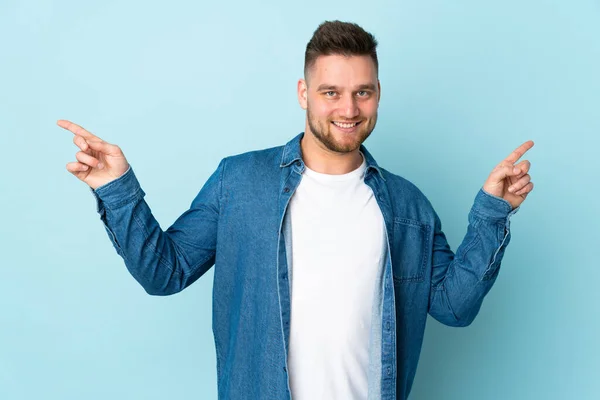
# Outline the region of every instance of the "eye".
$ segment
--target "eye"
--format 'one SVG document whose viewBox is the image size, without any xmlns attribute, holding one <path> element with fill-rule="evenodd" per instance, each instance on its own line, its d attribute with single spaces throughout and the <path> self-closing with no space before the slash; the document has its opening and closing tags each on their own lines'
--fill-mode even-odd
<svg viewBox="0 0 600 400">
<path fill-rule="evenodd" d="M 365 97 L 369 96 L 369 93 L 370 92 L 362 90 L 364 91 L 358 91 L 357 94 L 359 97 Z"/>
<path fill-rule="evenodd" d="M 334 91 L 328 91 L 324 93 L 327 97 L 332 97 L 336 95 L 336 92 Z"/>
</svg>

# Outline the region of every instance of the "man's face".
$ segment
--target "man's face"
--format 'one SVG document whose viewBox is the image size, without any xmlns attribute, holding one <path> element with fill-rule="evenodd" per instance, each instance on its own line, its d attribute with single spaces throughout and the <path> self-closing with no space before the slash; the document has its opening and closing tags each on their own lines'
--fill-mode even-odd
<svg viewBox="0 0 600 400">
<path fill-rule="evenodd" d="M 328 150 L 339 153 L 347 153 L 356 150 L 370 134 L 374 128 L 377 120 L 377 112 L 380 95 L 380 88 L 375 65 L 370 56 L 355 56 L 329 55 L 318 57 L 315 63 L 307 73 L 306 80 L 298 81 L 298 97 L 302 108 L 307 110 L 308 129 L 321 144 Z"/>
</svg>

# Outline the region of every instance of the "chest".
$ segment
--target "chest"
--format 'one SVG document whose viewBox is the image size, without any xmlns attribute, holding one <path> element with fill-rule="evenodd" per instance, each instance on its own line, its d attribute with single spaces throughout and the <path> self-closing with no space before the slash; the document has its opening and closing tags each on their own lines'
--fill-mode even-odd
<svg viewBox="0 0 600 400">
<path fill-rule="evenodd" d="M 371 189 L 361 181 L 355 182 L 347 182 L 324 185 L 310 180 L 306 180 L 300 184 L 290 202 L 288 210 L 291 224 L 291 240 L 294 262 L 316 269 L 320 276 L 327 274 L 337 275 L 341 273 L 359 277 L 374 271 L 373 266 L 380 265 L 385 256 L 386 233 L 383 216 Z"/>
</svg>

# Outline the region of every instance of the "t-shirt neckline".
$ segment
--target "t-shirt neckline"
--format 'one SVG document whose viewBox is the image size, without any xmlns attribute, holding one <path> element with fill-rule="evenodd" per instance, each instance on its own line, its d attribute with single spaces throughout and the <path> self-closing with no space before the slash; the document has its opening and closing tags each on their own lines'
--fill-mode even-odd
<svg viewBox="0 0 600 400">
<path fill-rule="evenodd" d="M 314 178 L 320 181 L 345 181 L 354 179 L 362 177 L 362 176 L 366 170 L 366 159 L 362 152 L 358 152 L 361 154 L 363 160 L 360 166 L 356 169 L 347 173 L 343 174 L 328 174 L 320 173 L 310 169 L 306 165 L 304 172 L 307 176 Z"/>
</svg>

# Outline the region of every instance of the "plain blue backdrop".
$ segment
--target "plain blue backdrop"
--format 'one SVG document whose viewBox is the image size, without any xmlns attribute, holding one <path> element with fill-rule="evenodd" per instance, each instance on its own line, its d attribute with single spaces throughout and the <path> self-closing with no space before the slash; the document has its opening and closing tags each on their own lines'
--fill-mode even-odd
<svg viewBox="0 0 600 400">
<path fill-rule="evenodd" d="M 221 158 L 233 154 L 282 144 L 304 129 L 304 114 L 296 100 L 296 81 L 302 74 L 304 47 L 318 24 L 329 18 L 359 23 L 378 38 L 382 95 L 378 125 L 366 145 L 382 166 L 415 182 L 436 207 L 453 250 L 462 241 L 472 200 L 493 167 L 521 143 L 531 138 L 537 144 L 528 154 L 535 190 L 512 220 L 513 237 L 496 284 L 488 296 L 476 321 L 468 328 L 448 328 L 430 319 L 411 399 L 600 399 L 599 290 L 598 148 L 600 144 L 600 2 L 596 1 L 317 1 L 287 3 L 280 1 L 130 1 L 2 0 L 0 10 L 0 399 L 216 399 L 215 355 L 211 327 L 212 271 L 179 295 L 161 298 L 148 296 L 132 278 L 106 236 L 89 189 L 65 170 L 65 163 L 75 160 L 71 134 L 55 126 L 56 119 L 71 119 L 108 141 L 119 144 L 135 169 L 154 214 L 165 230 L 188 206 Z"/>
</svg>

